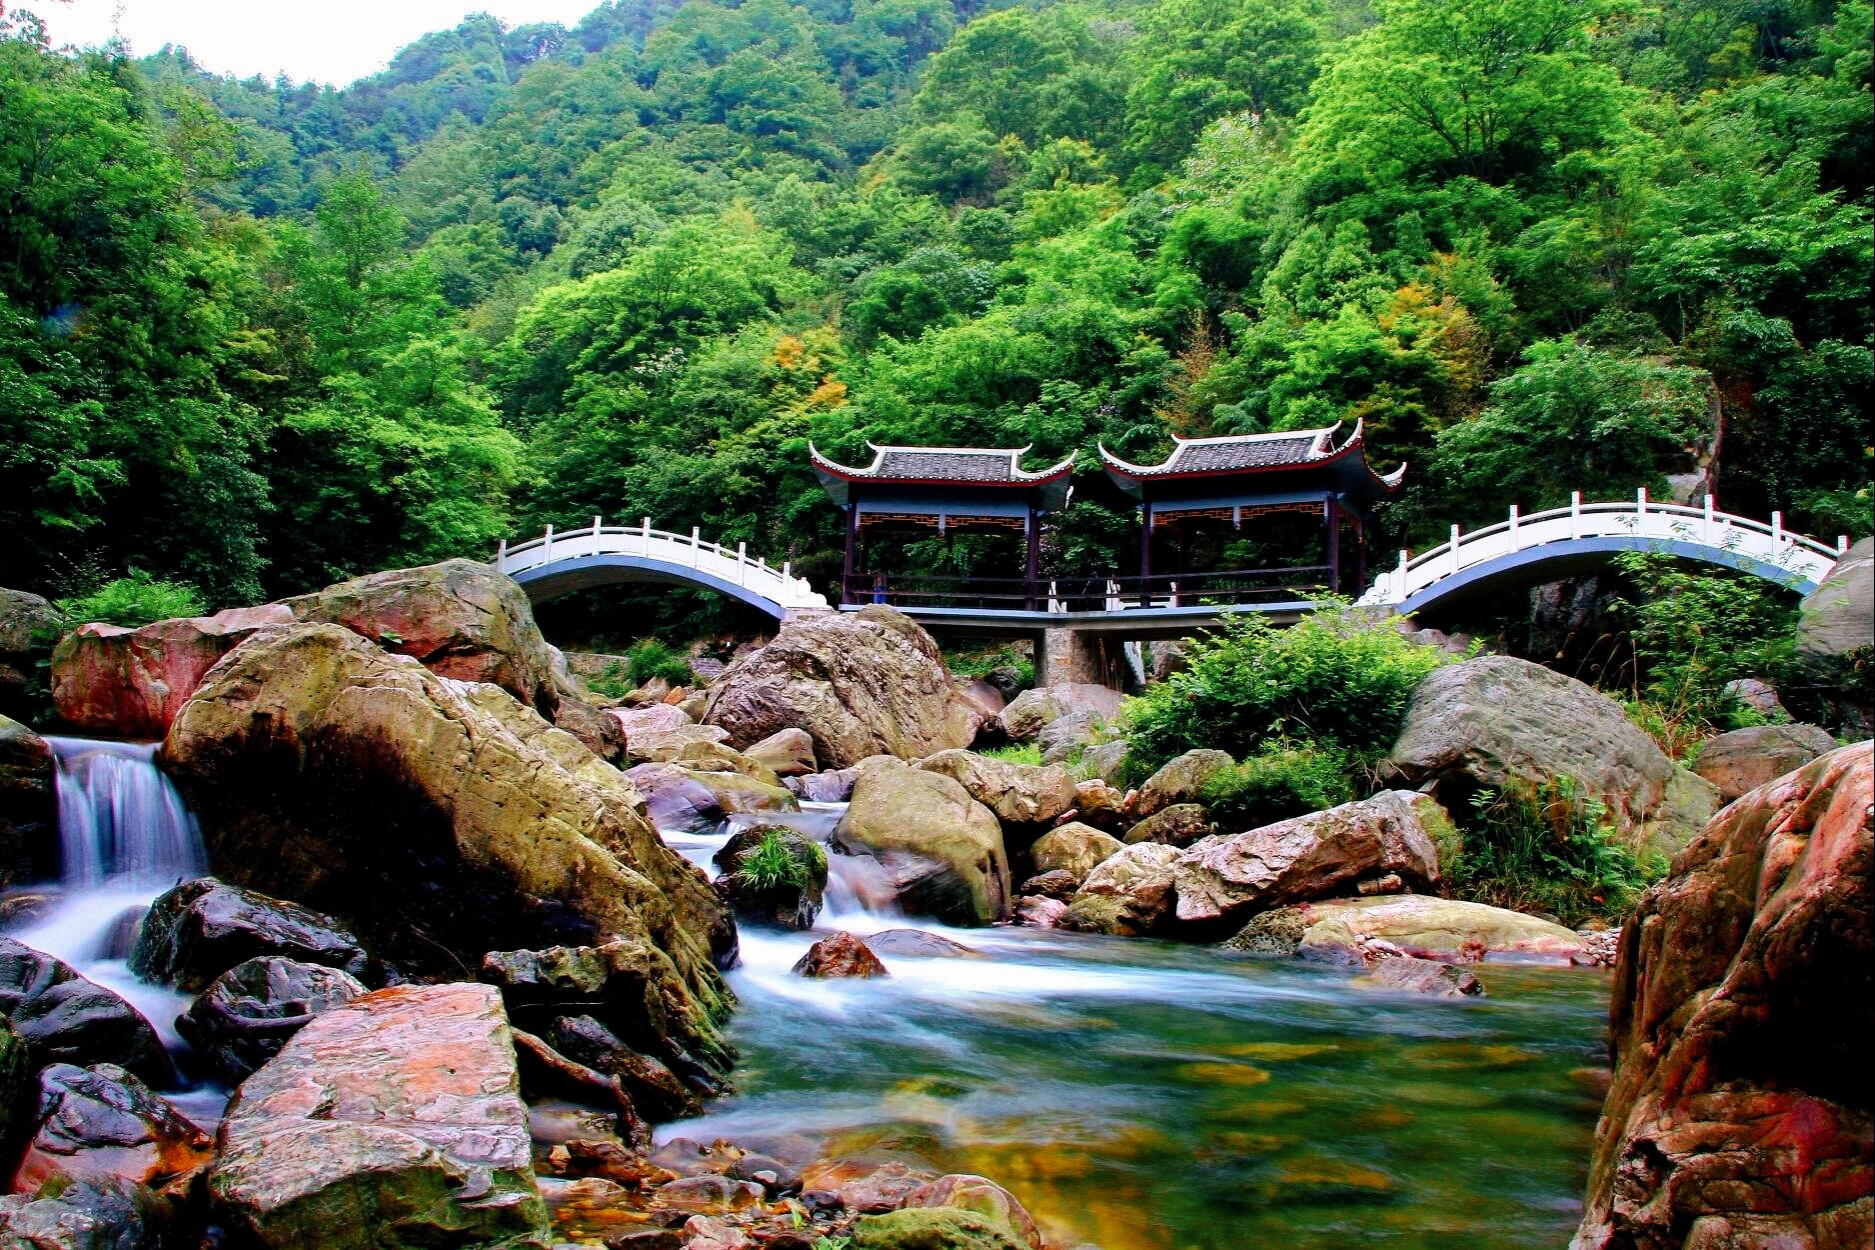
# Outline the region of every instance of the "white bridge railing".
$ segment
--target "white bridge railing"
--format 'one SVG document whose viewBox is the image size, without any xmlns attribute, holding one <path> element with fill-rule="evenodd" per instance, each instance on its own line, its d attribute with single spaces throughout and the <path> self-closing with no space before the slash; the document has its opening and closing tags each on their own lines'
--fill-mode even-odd
<svg viewBox="0 0 1875 1250">
<path fill-rule="evenodd" d="M 513 546 L 502 540 L 495 565 L 505 575 L 515 576 L 575 558 L 608 555 L 634 557 L 678 569 L 690 568 L 702 575 L 743 588 L 779 606 L 785 612 L 827 609 L 827 599 L 813 590 L 807 580 L 792 576 L 789 562 L 775 568 L 762 559 L 748 557 L 745 543 L 733 549 L 702 540 L 698 528 L 685 535 L 654 529 L 647 517 L 637 526 L 607 526 L 597 516 L 590 527 L 558 532 L 550 525 L 542 536 Z"/>
<path fill-rule="evenodd" d="M 1770 523 L 1716 511 L 1708 494 L 1702 508 L 1650 501 L 1644 488 L 1633 501 L 1583 504 L 1580 492 L 1573 493 L 1570 506 L 1522 516 L 1514 505 L 1506 521 L 1465 534 L 1454 524 L 1449 541 L 1417 555 L 1402 550 L 1397 568 L 1379 575 L 1359 603 L 1376 606 L 1398 606 L 1444 579 L 1491 560 L 1533 548 L 1587 538 L 1624 537 L 1697 544 L 1789 571 L 1793 578 L 1814 588 L 1848 547 L 1846 536 L 1833 547 L 1784 529 L 1781 513 L 1774 513 Z"/>
</svg>

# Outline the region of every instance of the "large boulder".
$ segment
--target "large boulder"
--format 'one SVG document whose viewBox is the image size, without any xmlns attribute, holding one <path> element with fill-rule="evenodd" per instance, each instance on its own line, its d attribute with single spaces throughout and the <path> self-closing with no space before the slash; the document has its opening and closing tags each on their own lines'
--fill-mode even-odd
<svg viewBox="0 0 1875 1250">
<path fill-rule="evenodd" d="M 1389 775 L 1411 788 L 1434 787 L 1447 808 L 1463 802 L 1478 789 L 1535 788 L 1567 775 L 1606 804 L 1619 829 L 1633 844 L 1668 853 L 1687 843 L 1719 803 L 1717 789 L 1675 765 L 1648 736 L 1631 723 L 1618 703 L 1580 682 L 1536 664 L 1509 656 L 1489 655 L 1434 670 L 1415 690 L 1400 734 L 1386 763 Z"/>
<path fill-rule="evenodd" d="M 1588 945 L 1580 934 L 1538 917 L 1477 903 L 1419 895 L 1323 900 L 1277 908 L 1254 916 L 1240 933 L 1223 944 L 1225 948 L 1267 955 L 1294 955 L 1347 965 L 1363 966 L 1377 943 L 1385 943 L 1384 951 L 1444 962 L 1475 962 L 1493 957 L 1551 963 L 1588 962 Z"/>
<path fill-rule="evenodd" d="M 438 564 L 371 574 L 283 601 L 298 622 L 338 624 L 394 653 L 411 656 L 440 676 L 501 686 L 521 702 L 551 717 L 562 692 L 551 650 L 540 633 L 525 591 L 488 565 L 465 559 L 452 559 Z"/>
<path fill-rule="evenodd" d="M 1030 856 L 1037 875 L 1065 871 L 1078 886 L 1096 867 L 1124 849 L 1119 839 L 1080 822 L 1070 822 L 1050 831 L 1035 842 L 1030 849 Z"/>
<path fill-rule="evenodd" d="M 547 1213 L 536 1187 L 525 1105 L 519 1096 L 514 1041 L 493 987 L 456 983 L 383 989 L 321 1014 L 241 1086 L 222 1123 L 209 1187 L 218 1217 L 253 1244 L 278 1250 L 317 1245 L 326 1250 L 395 1250 L 469 1245 L 517 1250 L 547 1243 Z"/>
<path fill-rule="evenodd" d="M 362 983 L 341 969 L 274 956 L 249 959 L 221 973 L 175 1022 L 178 1031 L 222 1080 L 235 1085 L 275 1055 L 294 1034 L 320 1012 L 362 996 L 367 990 Z"/>
<path fill-rule="evenodd" d="M 58 640 L 64 624 L 62 615 L 43 597 L 27 592 L 0 587 L 0 715 L 27 717 L 33 713 L 34 691 L 43 689 L 38 670 L 49 657 Z"/>
<path fill-rule="evenodd" d="M 107 1062 L 84 1068 L 62 1063 L 50 1065 L 39 1073 L 40 1098 L 38 1127 L 14 1175 L 15 1188 L 30 1192 L 55 1179 L 99 1181 L 118 1177 L 157 1189 L 205 1167 L 212 1156 L 212 1140 L 133 1074 Z"/>
<path fill-rule="evenodd" d="M 1161 930 L 1171 915 L 1175 899 L 1175 864 L 1180 851 L 1158 843 L 1145 842 L 1127 846 L 1091 870 L 1058 923 L 1062 928 L 1124 936 L 1138 936 Z"/>
<path fill-rule="evenodd" d="M 1208 926 L 1235 921 L 1276 906 L 1319 899 L 1351 891 L 1361 882 L 1393 874 L 1413 890 L 1432 889 L 1440 880 L 1434 833 L 1451 826 L 1448 815 L 1430 797 L 1408 791 L 1384 791 L 1369 798 L 1242 833 L 1207 837 L 1187 848 L 1176 860 L 1177 919 L 1184 924 Z"/>
<path fill-rule="evenodd" d="M 992 813 L 949 776 L 916 768 L 883 755 L 860 765 L 849 806 L 834 832 L 834 844 L 845 853 L 874 856 L 893 874 L 901 905 L 911 912 L 962 925 L 985 924 L 1009 917 L 1011 905 L 1011 881 L 1001 827 Z"/>
<path fill-rule="evenodd" d="M 0 889 L 33 878 L 41 868 L 50 869 L 55 861 L 58 842 L 55 766 L 49 743 L 25 726 L 0 714 Z"/>
<path fill-rule="evenodd" d="M 1828 572 L 1816 590 L 1802 600 L 1797 635 L 1797 651 L 1801 660 L 1833 660 L 1875 646 L 1875 537 L 1865 537 L 1857 541 Z"/>
<path fill-rule="evenodd" d="M 175 1075 L 172 1062 L 151 1024 L 118 994 L 83 977 L 64 962 L 10 938 L 0 937 L 0 1018 L 25 1045 L 34 1068 L 61 1062 L 83 1067 L 95 1063 L 114 1063 L 154 1086 L 169 1086 Z"/>
<path fill-rule="evenodd" d="M 60 640 L 50 660 L 52 693 L 60 720 L 80 733 L 144 739 L 160 738 L 208 671 L 234 647 L 260 629 L 292 623 L 292 612 L 276 604 L 231 610 L 208 617 L 168 619 L 135 629 L 97 623 L 83 624 Z"/>
<path fill-rule="evenodd" d="M 1875 938 L 1870 795 L 1875 789 L 1870 742 L 1838 750 L 1732 803 L 1674 862 L 1671 875 L 1648 891 L 1624 929 L 1614 975 L 1611 1024 L 1616 1070 L 1600 1121 L 1584 1216 L 1574 1244 L 1581 1250 L 1699 1246 L 1868 1246 L 1875 1237 L 1875 1151 L 1869 1130 L 1875 1095 L 1865 1048 L 1875 1029 Z"/>
<path fill-rule="evenodd" d="M 650 992 L 673 1045 L 725 1069 L 731 1060 L 716 1028 L 731 999 L 715 965 L 734 953 L 733 921 L 700 872 L 663 844 L 628 781 L 529 710 L 485 685 L 464 688 L 337 625 L 306 625 L 255 638 L 231 654 L 178 716 L 162 748 L 167 767 L 199 815 L 212 867 L 221 878 L 344 917 L 376 955 L 413 972 L 447 976 L 478 965 L 487 950 L 632 941 L 651 951 Z"/>
<path fill-rule="evenodd" d="M 1075 781 L 1067 768 L 1059 765 L 1036 766 L 1001 760 L 960 749 L 941 751 L 917 763 L 920 769 L 944 774 L 959 782 L 974 799 L 990 808 L 1004 825 L 1039 825 L 1051 823 L 1076 805 Z"/>
<path fill-rule="evenodd" d="M 1694 771 L 1718 788 L 1722 800 L 1728 803 L 1837 748 L 1835 737 L 1819 726 L 1800 724 L 1777 724 L 1749 727 L 1722 734 L 1702 744 Z"/>
<path fill-rule="evenodd" d="M 1058 683 L 1053 685 L 1023 691 L 1003 709 L 998 718 L 1004 733 L 1013 742 L 1024 743 L 1038 741 L 1045 727 L 1063 716 L 1084 714 L 1089 723 L 1112 721 L 1119 713 L 1121 696 L 1117 691 L 1092 683 Z"/>
<path fill-rule="evenodd" d="M 332 918 L 282 900 L 207 877 L 176 886 L 157 898 L 146 915 L 129 959 L 132 972 L 148 981 L 173 984 L 190 992 L 202 990 L 223 973 L 248 960 L 272 955 L 343 970 L 354 976 L 367 976 L 369 961 L 361 942 Z"/>
<path fill-rule="evenodd" d="M 913 760 L 947 748 L 967 746 L 976 732 L 977 715 L 956 693 L 935 642 L 923 629 L 894 609 L 870 605 L 856 613 L 817 613 L 788 620 L 769 644 L 731 664 L 714 688 L 704 720 L 728 729 L 731 745 L 747 747 L 785 728 L 803 728 L 810 736 L 821 768 L 845 768 L 871 756 L 885 754 Z"/>
<path fill-rule="evenodd" d="M 1233 758 L 1225 751 L 1201 748 L 1188 751 L 1165 763 L 1141 786 L 1132 803 L 1132 811 L 1136 818 L 1144 819 L 1172 805 L 1202 802 L 1207 785 L 1220 773 L 1234 766 Z"/>
</svg>

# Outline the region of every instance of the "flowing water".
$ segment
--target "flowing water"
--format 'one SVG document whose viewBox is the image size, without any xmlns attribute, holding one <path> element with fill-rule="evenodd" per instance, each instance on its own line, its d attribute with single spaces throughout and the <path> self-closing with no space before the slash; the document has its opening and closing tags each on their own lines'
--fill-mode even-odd
<svg viewBox="0 0 1875 1250">
<path fill-rule="evenodd" d="M 913 1155 L 940 1169 L 985 1174 L 1014 1189 L 1060 1243 L 1092 1242 L 1106 1250 L 1326 1250 L 1350 1247 L 1560 1247 L 1577 1220 L 1598 1104 L 1607 989 L 1605 973 L 1493 964 L 1480 969 L 1489 997 L 1455 1002 L 1365 992 L 1344 971 L 1236 957 L 1201 947 L 1010 928 L 962 931 L 875 914 L 862 906 L 865 861 L 833 855 L 829 905 L 814 935 L 743 929 L 743 964 L 728 977 L 743 1002 L 730 1028 L 743 1053 L 737 1093 L 698 1119 L 666 1126 L 660 1134 L 841 1155 L 879 1151 Z M 891 981 L 809 981 L 789 968 L 815 938 L 837 928 L 860 933 L 911 925 L 969 944 L 985 958 L 890 958 Z M 667 839 L 704 865 L 728 833 Z M 825 806 L 791 821 L 810 833 L 830 829 L 839 809 Z"/>
</svg>

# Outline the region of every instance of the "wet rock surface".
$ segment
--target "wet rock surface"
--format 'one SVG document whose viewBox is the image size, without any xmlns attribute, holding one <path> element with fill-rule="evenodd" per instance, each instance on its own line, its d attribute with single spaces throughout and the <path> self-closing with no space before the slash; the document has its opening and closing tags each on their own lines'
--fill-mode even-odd
<svg viewBox="0 0 1875 1250">
<path fill-rule="evenodd" d="M 128 1071 L 111 1064 L 97 1064 L 87 1068 L 52 1063 L 40 1072 L 38 1126 L 15 1173 L 15 1188 L 29 1193 L 54 1180 L 104 1182 L 117 1178 L 159 1189 L 206 1167 L 212 1155 L 212 1140 Z"/>
<path fill-rule="evenodd" d="M 102 1062 L 119 1065 L 153 1086 L 167 1087 L 174 1081 L 174 1066 L 152 1025 L 118 994 L 82 976 L 64 962 L 10 938 L 0 937 L 0 1017 L 25 1045 L 34 1067 L 61 1062 L 81 1067 Z"/>
<path fill-rule="evenodd" d="M 172 1204 L 145 1186 L 120 1178 L 50 1186 L 43 1193 L 0 1196 L 0 1244 L 38 1250 L 192 1250 L 201 1243 L 199 1235 L 176 1218 Z"/>
<path fill-rule="evenodd" d="M 0 890 L 50 869 L 58 839 L 54 763 L 50 747 L 42 737 L 0 713 Z"/>
<path fill-rule="evenodd" d="M 1624 929 L 1614 979 L 1611 1023 L 1617 1069 L 1600 1121 L 1584 1216 L 1574 1244 L 1582 1250 L 1618 1247 L 1867 1245 L 1875 1235 L 1875 1150 L 1869 1126 L 1875 1095 L 1863 1046 L 1875 1030 L 1875 940 L 1870 925 L 1875 848 L 1870 795 L 1875 792 L 1875 746 L 1867 742 L 1838 750 L 1732 803 L 1675 861 L 1670 876 L 1650 889 Z"/>
<path fill-rule="evenodd" d="M 360 941 L 333 918 L 283 900 L 206 877 L 168 890 L 151 905 L 130 958 L 131 970 L 141 978 L 158 983 L 173 983 L 183 990 L 200 991 L 226 971 L 249 960 L 270 956 L 343 970 L 354 978 L 371 975 L 370 961 Z"/>
<path fill-rule="evenodd" d="M 1156 843 L 1141 843 L 1126 847 L 1098 865 L 1087 876 L 1057 924 L 1061 928 L 1131 937 L 1155 932 L 1170 920 L 1174 903 L 1176 849 Z"/>
<path fill-rule="evenodd" d="M 862 939 L 848 933 L 838 932 L 816 942 L 794 966 L 793 971 L 798 975 L 819 979 L 858 978 L 862 979 L 886 977 L 890 975 L 884 965 Z"/>
<path fill-rule="evenodd" d="M 204 1059 L 220 1079 L 234 1085 L 277 1054 L 288 1039 L 320 1012 L 362 996 L 366 985 L 341 969 L 274 956 L 246 960 L 218 976 L 175 1023 L 178 1031 Z"/>
<path fill-rule="evenodd" d="M 834 833 L 834 845 L 848 854 L 870 854 L 892 870 L 902 905 L 910 912 L 961 925 L 984 924 L 1007 917 L 1011 907 L 1011 882 L 1001 827 L 994 815 L 952 778 L 885 758 L 874 758 L 861 765 L 849 807 Z"/>
<path fill-rule="evenodd" d="M 317 1245 L 335 1250 L 442 1246 L 532 1247 L 546 1242 L 547 1215 L 536 1188 L 525 1109 L 519 1096 L 513 1044 L 496 990 L 485 985 L 449 984 L 385 989 L 319 1015 L 243 1085 L 223 1122 L 209 1187 L 218 1217 L 260 1246 L 281 1248 Z"/>
<path fill-rule="evenodd" d="M 808 732 L 821 767 L 847 768 L 870 756 L 885 754 L 913 760 L 947 748 L 967 746 L 977 730 L 978 715 L 955 691 L 936 644 L 924 630 L 893 608 L 870 606 L 856 613 L 818 613 L 787 621 L 769 644 L 731 664 L 713 689 L 705 721 L 728 729 L 732 745 L 751 745 L 790 727 Z"/>
<path fill-rule="evenodd" d="M 811 929 L 823 903 L 829 868 L 825 850 L 816 842 L 796 830 L 783 826 L 755 825 L 736 831 L 713 858 L 719 869 L 718 889 L 727 897 L 738 916 L 750 921 L 798 930 Z"/>
</svg>

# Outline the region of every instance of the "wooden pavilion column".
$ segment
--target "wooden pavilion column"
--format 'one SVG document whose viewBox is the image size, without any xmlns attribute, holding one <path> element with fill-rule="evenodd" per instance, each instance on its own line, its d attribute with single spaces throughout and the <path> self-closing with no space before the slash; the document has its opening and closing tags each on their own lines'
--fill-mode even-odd
<svg viewBox="0 0 1875 1250">
<path fill-rule="evenodd" d="M 1152 607 L 1150 580 L 1153 574 L 1152 557 L 1152 548 L 1154 529 L 1153 507 L 1150 499 L 1143 499 L 1141 505 L 1142 527 L 1140 562 L 1140 574 L 1142 581 L 1140 592 L 1140 607 Z"/>
<path fill-rule="evenodd" d="M 1031 501 L 1027 507 L 1026 538 L 1025 586 L 1027 611 L 1037 610 L 1037 585 L 1039 577 L 1039 520 L 1035 504 Z"/>
<path fill-rule="evenodd" d="M 855 565 L 859 526 L 859 500 L 849 495 L 849 502 L 846 512 L 846 528 L 844 554 L 843 574 L 838 602 L 843 605 L 848 602 L 848 588 L 856 571 Z"/>
<path fill-rule="evenodd" d="M 1324 498 L 1324 519 L 1327 543 L 1328 580 L 1331 593 L 1340 593 L 1339 511 L 1338 502 L 1332 492 Z"/>
</svg>

